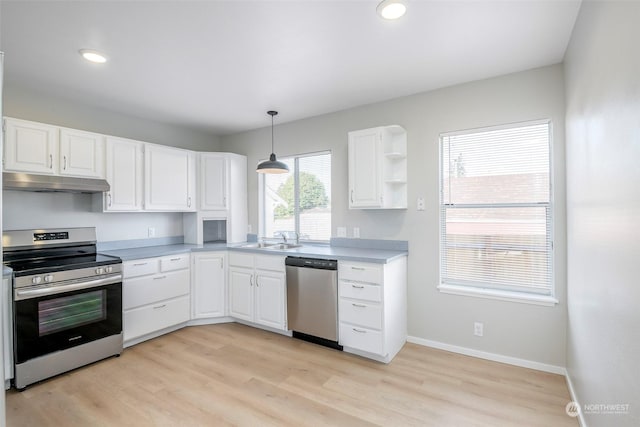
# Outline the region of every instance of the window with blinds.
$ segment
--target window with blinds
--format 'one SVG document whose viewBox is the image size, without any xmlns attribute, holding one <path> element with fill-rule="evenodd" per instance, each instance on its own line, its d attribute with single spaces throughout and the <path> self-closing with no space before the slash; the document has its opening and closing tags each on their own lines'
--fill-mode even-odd
<svg viewBox="0 0 640 427">
<path fill-rule="evenodd" d="M 442 134 L 441 138 L 440 221 L 441 290 L 471 290 L 475 293 L 486 293 L 490 295 L 508 295 L 517 298 L 553 297 L 552 254 L 552 225 L 550 137 L 551 127 L 550 122 L 544 121 Z"/>
<path fill-rule="evenodd" d="M 261 229 L 262 237 L 267 238 L 279 238 L 283 233 L 290 239 L 290 232 L 296 232 L 301 240 L 312 241 L 328 241 L 331 236 L 331 152 L 322 152 L 281 158 L 279 159 L 289 166 L 289 173 L 283 174 L 268 174 L 262 175 Z"/>
</svg>

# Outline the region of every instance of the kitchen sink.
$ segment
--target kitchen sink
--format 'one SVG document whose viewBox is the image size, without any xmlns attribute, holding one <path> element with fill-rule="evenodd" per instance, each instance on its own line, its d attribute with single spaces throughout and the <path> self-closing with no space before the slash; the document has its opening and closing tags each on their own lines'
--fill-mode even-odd
<svg viewBox="0 0 640 427">
<path fill-rule="evenodd" d="M 275 243 L 257 242 L 255 243 L 250 243 L 239 246 L 242 248 L 257 249 L 284 250 L 298 248 L 303 246 L 299 244 L 287 243 Z"/>
<path fill-rule="evenodd" d="M 268 249 L 281 250 L 283 250 L 297 248 L 301 247 L 303 245 L 298 244 L 282 243 L 278 243 L 280 244 L 276 244 L 268 246 Z"/>
<path fill-rule="evenodd" d="M 255 243 L 250 243 L 242 245 L 239 247 L 243 248 L 262 249 L 271 247 L 278 244 L 273 243 L 257 242 Z"/>
</svg>

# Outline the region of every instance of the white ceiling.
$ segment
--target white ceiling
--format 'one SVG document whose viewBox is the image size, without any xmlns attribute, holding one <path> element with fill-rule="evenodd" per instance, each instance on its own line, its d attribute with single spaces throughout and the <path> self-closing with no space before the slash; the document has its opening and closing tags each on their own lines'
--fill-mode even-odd
<svg viewBox="0 0 640 427">
<path fill-rule="evenodd" d="M 580 0 L 504 0 L 498 1 L 408 0 L 408 13 L 398 21 L 384 21 L 375 14 L 377 0 L 329 1 L 316 0 L 298 1 L 1 1 L 0 47 L 5 53 L 5 85 L 21 87 L 142 118 L 186 126 L 217 134 L 226 134 L 269 125 L 268 109 L 280 110 L 276 124 L 456 84 L 561 62 L 580 6 Z M 102 66 L 87 63 L 77 54 L 81 47 L 102 50 L 111 58 Z"/>
</svg>

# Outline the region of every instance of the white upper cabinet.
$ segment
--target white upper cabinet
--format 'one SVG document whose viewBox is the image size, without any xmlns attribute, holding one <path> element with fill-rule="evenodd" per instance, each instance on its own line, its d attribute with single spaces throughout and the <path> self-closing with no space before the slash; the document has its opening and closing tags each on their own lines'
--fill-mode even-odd
<svg viewBox="0 0 640 427">
<path fill-rule="evenodd" d="M 350 132 L 348 138 L 349 199 L 349 209 L 407 209 L 407 143 L 406 132 L 401 126 L 393 125 Z"/>
<path fill-rule="evenodd" d="M 40 174 L 55 174 L 81 177 L 104 178 L 104 135 L 58 127 L 50 125 L 5 117 L 5 127 L 6 137 L 4 170 L 9 171 L 25 172 Z"/>
<path fill-rule="evenodd" d="M 59 173 L 63 175 L 98 178 L 104 178 L 104 136 L 99 134 L 72 129 L 60 128 L 60 148 Z"/>
<path fill-rule="evenodd" d="M 228 189 L 227 182 L 227 159 L 224 154 L 208 153 L 200 153 L 200 210 L 225 210 L 228 208 L 227 199 L 227 193 Z"/>
<path fill-rule="evenodd" d="M 5 136 L 4 171 L 29 172 L 43 174 L 56 174 L 58 169 L 58 141 L 59 131 L 57 127 L 44 124 L 9 118 L 5 118 L 4 123 Z"/>
<path fill-rule="evenodd" d="M 195 211 L 195 153 L 191 151 L 151 144 L 145 144 L 145 202 L 144 209 L 158 211 Z"/>
<path fill-rule="evenodd" d="M 111 188 L 109 192 L 104 193 L 104 211 L 142 211 L 143 197 L 143 153 L 144 143 L 136 141 L 112 137 L 106 137 L 106 178 Z"/>
</svg>

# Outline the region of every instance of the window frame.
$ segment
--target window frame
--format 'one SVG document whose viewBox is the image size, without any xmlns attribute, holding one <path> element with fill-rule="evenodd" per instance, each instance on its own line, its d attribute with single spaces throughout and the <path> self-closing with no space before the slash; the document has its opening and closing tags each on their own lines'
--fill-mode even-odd
<svg viewBox="0 0 640 427">
<path fill-rule="evenodd" d="M 265 174 L 258 174 L 258 208 L 259 210 L 258 215 L 259 219 L 258 230 L 258 238 L 265 240 L 277 240 L 277 237 L 265 236 L 265 226 L 266 222 L 265 213 Z M 294 159 L 294 170 L 292 171 L 296 183 L 299 183 L 299 162 L 300 158 L 324 155 L 329 155 L 331 159 L 331 178 L 333 173 L 333 157 L 331 149 L 312 152 L 295 154 L 279 157 L 280 161 Z M 299 185 L 294 185 L 294 198 L 295 202 L 294 217 L 295 230 L 300 236 L 299 197 Z M 329 244 L 331 237 L 331 231 L 329 238 L 325 240 L 300 239 L 300 242 L 311 244 Z M 332 209 L 330 217 L 332 220 L 333 214 Z M 333 186 L 333 179 L 331 179 L 331 186 Z M 261 159 L 259 163 L 265 160 L 267 159 Z"/>
<path fill-rule="evenodd" d="M 443 293 L 492 299 L 497 300 L 548 306 L 552 306 L 559 303 L 556 297 L 554 253 L 555 249 L 554 245 L 555 235 L 554 178 L 553 133 L 553 123 L 551 119 L 534 120 L 518 122 L 440 133 L 438 142 L 439 156 L 439 175 L 438 184 L 439 202 L 438 206 L 439 224 L 438 232 L 439 242 L 438 248 L 439 266 L 438 290 Z M 533 126 L 542 124 L 548 125 L 549 174 L 549 204 L 529 202 L 509 204 L 501 203 L 460 205 L 459 208 L 475 208 L 482 207 L 486 208 L 499 207 L 541 207 L 546 206 L 549 211 L 548 220 L 548 234 L 549 238 L 547 255 L 550 272 L 550 295 L 536 293 L 502 289 L 495 287 L 484 287 L 476 285 L 463 285 L 443 283 L 443 252 L 446 228 L 446 207 L 444 201 L 444 139 L 447 137 Z M 453 209 L 457 206 L 449 204 Z"/>
</svg>

